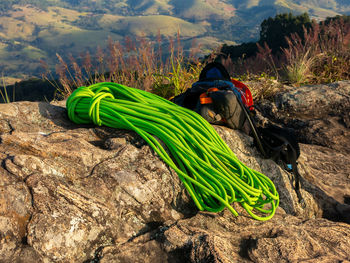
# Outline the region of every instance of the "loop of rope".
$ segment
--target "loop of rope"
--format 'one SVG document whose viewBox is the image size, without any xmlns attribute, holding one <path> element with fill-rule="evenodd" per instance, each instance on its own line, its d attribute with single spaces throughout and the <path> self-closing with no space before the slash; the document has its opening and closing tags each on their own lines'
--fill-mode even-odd
<svg viewBox="0 0 350 263">
<path fill-rule="evenodd" d="M 127 87 L 119 84 L 104 82 L 85 87 L 81 87 L 74 91 L 68 99 L 66 104 L 69 118 L 76 123 L 93 123 L 100 126 L 104 125 L 115 128 L 132 130 L 138 133 L 163 160 L 169 166 L 174 169 L 199 209 L 214 212 L 222 211 L 226 206 L 236 217 L 238 214 L 231 204 L 238 201 L 251 217 L 258 220 L 268 220 L 274 215 L 279 203 L 279 196 L 273 183 L 268 177 L 244 165 L 234 154 L 216 132 L 211 125 L 195 112 L 179 106 L 156 95 L 137 89 Z M 167 152 L 155 137 L 163 141 L 167 148 Z"/>
<path fill-rule="evenodd" d="M 92 120 L 94 124 L 100 126 L 102 125 L 102 121 L 100 119 L 100 113 L 99 115 L 100 107 L 100 103 L 103 98 L 110 98 L 114 99 L 114 96 L 110 93 L 102 92 L 106 90 L 99 90 L 92 98 L 90 103 L 89 110 L 89 116 Z"/>
</svg>

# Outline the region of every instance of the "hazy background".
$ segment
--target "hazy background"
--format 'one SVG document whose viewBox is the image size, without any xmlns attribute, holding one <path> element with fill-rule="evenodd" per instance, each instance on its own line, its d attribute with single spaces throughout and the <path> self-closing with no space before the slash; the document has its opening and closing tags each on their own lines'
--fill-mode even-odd
<svg viewBox="0 0 350 263">
<path fill-rule="evenodd" d="M 202 54 L 208 53 L 211 49 L 224 43 L 231 45 L 259 39 L 260 23 L 268 17 L 272 17 L 279 13 L 291 12 L 295 14 L 308 13 L 310 17 L 319 21 L 328 17 L 340 14 L 350 14 L 350 1 L 345 0 L 211 0 L 41 0 L 12 0 L 0 2 L 0 71 L 9 83 L 35 76 L 39 77 L 43 70 L 40 64 L 40 59 L 44 60 L 52 68 L 57 62 L 56 53 L 65 56 L 71 55 L 76 56 L 88 50 L 91 54 L 96 54 L 97 47 L 106 48 L 108 36 L 114 40 L 124 41 L 126 35 L 132 38 L 143 37 L 156 41 L 160 34 L 162 42 L 167 43 L 170 36 L 176 39 L 176 33 L 180 32 L 181 44 L 188 49 L 196 40 L 196 45 L 200 45 Z"/>
</svg>

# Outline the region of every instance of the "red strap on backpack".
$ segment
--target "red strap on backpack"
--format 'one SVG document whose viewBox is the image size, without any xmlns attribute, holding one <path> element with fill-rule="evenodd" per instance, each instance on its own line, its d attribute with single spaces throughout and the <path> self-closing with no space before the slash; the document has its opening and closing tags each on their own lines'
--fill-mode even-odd
<svg viewBox="0 0 350 263">
<path fill-rule="evenodd" d="M 247 107 L 250 111 L 253 111 L 254 110 L 254 106 L 253 99 L 252 95 L 248 87 L 243 83 L 235 79 L 231 78 L 231 81 L 240 93 L 241 95 L 242 101 Z M 218 90 L 218 88 L 210 88 L 205 92 L 201 94 L 199 99 L 201 104 L 210 104 L 213 102 L 211 98 L 207 95 L 211 92 L 219 91 Z"/>
<path fill-rule="evenodd" d="M 254 106 L 253 99 L 252 95 L 248 87 L 243 83 L 235 79 L 231 78 L 231 81 L 239 91 L 241 94 L 242 102 L 247 106 L 250 111 L 254 110 Z"/>
</svg>

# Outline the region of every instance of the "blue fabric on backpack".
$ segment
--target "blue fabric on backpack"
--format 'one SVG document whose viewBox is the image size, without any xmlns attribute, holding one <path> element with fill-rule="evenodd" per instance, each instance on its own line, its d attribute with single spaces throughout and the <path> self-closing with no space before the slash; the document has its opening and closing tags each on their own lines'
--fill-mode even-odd
<svg viewBox="0 0 350 263">
<path fill-rule="evenodd" d="M 209 79 L 222 79 L 223 77 L 219 69 L 215 68 L 211 68 L 213 69 L 208 70 L 206 74 L 206 78 Z"/>
</svg>

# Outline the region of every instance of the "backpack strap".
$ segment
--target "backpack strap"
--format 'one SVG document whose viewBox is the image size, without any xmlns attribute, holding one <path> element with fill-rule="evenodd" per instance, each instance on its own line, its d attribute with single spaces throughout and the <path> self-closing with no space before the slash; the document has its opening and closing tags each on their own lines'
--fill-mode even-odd
<svg viewBox="0 0 350 263">
<path fill-rule="evenodd" d="M 239 103 L 241 107 L 242 108 L 248 122 L 251 129 L 251 132 L 253 136 L 255 142 L 258 149 L 264 157 L 264 158 L 268 158 L 263 146 L 262 141 L 262 139 L 257 129 L 255 122 L 245 106 L 241 100 L 238 100 Z"/>
<path fill-rule="evenodd" d="M 295 182 L 295 189 L 298 199 L 299 202 L 302 206 L 304 209 L 306 206 L 306 205 L 305 201 L 302 196 L 300 190 L 300 181 L 301 175 L 299 173 L 297 165 L 296 159 L 292 158 L 294 159 L 291 159 L 292 173 L 294 174 Z"/>
<path fill-rule="evenodd" d="M 305 205 L 305 202 L 301 194 L 300 189 L 300 176 L 297 165 L 297 160 L 300 154 L 300 149 L 295 136 L 291 131 L 288 131 L 277 126 L 270 125 L 270 127 L 257 129 L 255 122 L 250 114 L 248 110 L 241 100 L 238 100 L 245 114 L 251 129 L 252 134 L 256 145 L 258 149 L 265 158 L 273 159 L 275 161 L 281 160 L 285 166 L 286 170 L 293 173 L 295 181 L 295 189 L 299 202 L 304 209 Z M 271 142 L 267 137 L 275 137 L 276 141 L 275 143 Z"/>
<path fill-rule="evenodd" d="M 300 189 L 300 176 L 297 165 L 297 160 L 300 154 L 300 149 L 293 131 L 289 130 L 278 127 L 279 126 L 270 125 L 269 127 L 263 128 L 258 128 L 260 135 L 261 143 L 265 149 L 266 158 L 272 159 L 276 161 L 281 161 L 286 171 L 293 173 L 295 182 L 294 188 L 296 192 L 299 202 L 304 209 L 305 205 L 305 202 L 301 194 Z"/>
</svg>

